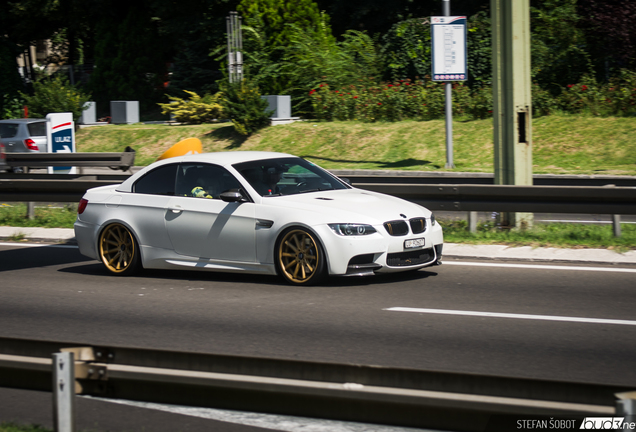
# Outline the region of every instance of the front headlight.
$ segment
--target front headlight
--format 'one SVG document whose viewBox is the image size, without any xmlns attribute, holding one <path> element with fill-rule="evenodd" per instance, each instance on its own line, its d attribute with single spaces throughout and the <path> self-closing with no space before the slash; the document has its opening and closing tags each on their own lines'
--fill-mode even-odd
<svg viewBox="0 0 636 432">
<path fill-rule="evenodd" d="M 336 234 L 343 236 L 367 235 L 377 232 L 373 226 L 365 224 L 358 224 L 346 223 L 344 224 L 327 224 Z"/>
<path fill-rule="evenodd" d="M 432 212 L 430 217 L 431 221 L 431 226 L 434 226 L 436 223 L 436 219 L 433 213 Z"/>
</svg>

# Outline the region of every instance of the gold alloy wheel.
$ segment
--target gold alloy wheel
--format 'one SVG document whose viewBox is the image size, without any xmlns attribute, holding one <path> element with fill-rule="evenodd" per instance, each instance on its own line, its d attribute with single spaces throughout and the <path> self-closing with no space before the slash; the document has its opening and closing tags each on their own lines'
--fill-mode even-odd
<svg viewBox="0 0 636 432">
<path fill-rule="evenodd" d="M 122 224 L 117 223 L 107 226 L 100 235 L 99 244 L 99 250 L 101 259 L 107 269 L 114 273 L 119 274 L 129 273 L 135 270 L 138 260 L 138 254 L 135 241 L 129 229 Z"/>
<path fill-rule="evenodd" d="M 279 244 L 277 253 L 279 266 L 281 271 L 286 279 L 293 283 L 300 284 L 304 284 L 316 281 L 321 277 L 324 265 L 320 247 L 313 235 L 302 229 L 293 229 L 285 234 Z"/>
</svg>

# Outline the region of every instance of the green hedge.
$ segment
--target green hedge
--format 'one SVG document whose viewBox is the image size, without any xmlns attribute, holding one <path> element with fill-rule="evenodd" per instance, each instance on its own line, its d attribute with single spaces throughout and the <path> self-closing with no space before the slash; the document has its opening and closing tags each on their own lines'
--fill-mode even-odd
<svg viewBox="0 0 636 432">
<path fill-rule="evenodd" d="M 424 120 L 440 119 L 444 117 L 444 84 L 427 80 L 398 80 L 390 82 L 378 82 L 371 78 L 360 79 L 358 84 L 335 88 L 324 82 L 309 91 L 313 108 L 313 116 L 320 120 L 356 120 L 368 122 L 383 121 L 397 121 L 409 119 Z M 624 69 L 620 76 L 605 84 L 600 84 L 586 75 L 580 83 L 572 84 L 560 89 L 560 93 L 554 95 L 535 84 L 532 85 L 533 107 L 533 115 L 538 116 L 556 113 L 587 114 L 597 116 L 636 116 L 636 73 Z M 453 100 L 453 115 L 470 119 L 482 119 L 490 117 L 493 109 L 492 90 L 491 86 L 474 86 L 472 89 L 462 83 L 454 83 L 452 92 Z"/>
</svg>

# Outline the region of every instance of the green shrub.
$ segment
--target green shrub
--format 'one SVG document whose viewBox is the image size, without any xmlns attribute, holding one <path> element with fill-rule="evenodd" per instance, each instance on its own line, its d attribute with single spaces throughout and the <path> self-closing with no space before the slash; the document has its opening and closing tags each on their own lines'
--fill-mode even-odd
<svg viewBox="0 0 636 432">
<path fill-rule="evenodd" d="M 493 106 L 493 92 L 491 86 L 478 86 L 471 91 L 471 96 L 466 103 L 468 104 L 465 113 L 473 119 L 484 119 L 492 116 Z"/>
<path fill-rule="evenodd" d="M 0 119 L 9 119 L 22 118 L 24 115 L 24 108 L 25 102 L 21 98 L 15 97 L 11 98 L 7 93 L 2 97 L 3 101 L 2 111 L 0 113 Z"/>
<path fill-rule="evenodd" d="M 537 83 L 533 83 L 531 88 L 532 96 L 532 110 L 535 117 L 549 115 L 559 110 L 559 104 L 556 98 L 551 93 L 546 90 L 541 88 Z"/>
<path fill-rule="evenodd" d="M 33 84 L 33 95 L 29 95 L 20 93 L 29 109 L 29 117 L 36 118 L 44 118 L 49 113 L 57 113 L 68 112 L 72 113 L 74 122 L 77 122 L 85 108 L 85 104 L 90 100 L 91 96 L 82 92 L 74 86 L 70 85 L 67 79 L 60 76 L 51 78 L 47 77 L 43 78 L 37 81 Z"/>
<path fill-rule="evenodd" d="M 158 104 L 162 109 L 162 114 L 171 114 L 175 120 L 182 123 L 193 124 L 209 123 L 217 120 L 223 116 L 223 109 L 220 103 L 222 99 L 222 94 L 218 93 L 214 95 L 207 94 L 202 97 L 191 91 L 185 90 L 183 91 L 191 96 L 187 101 L 179 97 L 167 96 L 173 102 L 164 104 L 162 103 Z"/>
<path fill-rule="evenodd" d="M 248 136 L 260 129 L 267 126 L 271 123 L 270 119 L 271 111 L 265 112 L 268 105 L 266 100 L 262 99 L 258 87 L 244 78 L 240 83 L 226 83 L 221 87 L 224 93 L 223 104 L 224 113 L 231 119 L 237 133 L 241 135 Z"/>
<path fill-rule="evenodd" d="M 413 81 L 409 79 L 378 83 L 372 78 L 360 79 L 357 85 L 350 85 L 334 88 L 327 83 L 321 84 L 309 92 L 312 102 L 315 118 L 322 120 L 358 120 L 366 122 L 385 121 L 397 121 L 411 119 L 427 120 L 443 118 L 445 110 L 445 93 L 443 84 L 429 80 L 419 80 Z M 460 83 L 453 86 L 453 111 L 455 115 L 471 114 L 477 110 L 472 104 L 473 98 L 468 87 Z M 487 105 L 488 97 L 484 91 L 483 97 Z M 482 108 L 487 112 L 493 108 Z"/>
<path fill-rule="evenodd" d="M 623 69 L 618 77 L 611 79 L 608 85 L 605 94 L 605 102 L 610 112 L 610 115 L 627 116 L 636 114 L 636 72 Z"/>
</svg>

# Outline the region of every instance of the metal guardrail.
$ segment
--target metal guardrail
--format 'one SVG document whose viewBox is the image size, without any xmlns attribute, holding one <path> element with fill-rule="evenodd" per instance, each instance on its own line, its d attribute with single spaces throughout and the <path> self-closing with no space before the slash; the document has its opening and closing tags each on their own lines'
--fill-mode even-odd
<svg viewBox="0 0 636 432">
<path fill-rule="evenodd" d="M 528 379 L 347 364 L 340 364 L 169 351 L 123 347 L 93 347 L 72 343 L 0 338 L 0 386 L 48 391 L 52 391 L 51 357 L 54 352 L 69 351 L 74 353 L 77 384 L 76 389 L 80 394 L 162 403 L 231 409 L 343 420 L 463 431 L 484 430 L 492 415 L 539 416 L 614 416 L 621 405 L 617 398 L 632 398 L 626 395 L 632 388 L 621 386 Z"/>
<path fill-rule="evenodd" d="M 128 146 L 123 153 L 114 153 L 99 152 L 91 153 L 6 153 L 6 164 L 10 167 L 26 167 L 33 168 L 69 166 L 84 167 L 108 167 L 114 169 L 125 171 L 134 166 L 135 154 L 135 150 Z"/>
<path fill-rule="evenodd" d="M 442 185 L 383 183 L 357 183 L 354 180 L 353 185 L 360 188 L 396 196 L 422 204 L 432 210 L 469 211 L 493 211 L 563 213 L 625 214 L 636 214 L 636 187 L 527 186 L 473 185 Z M 88 188 L 120 183 L 128 176 L 55 176 L 40 175 L 24 179 L 19 176 L 0 176 L 0 201 L 78 202 Z"/>
<path fill-rule="evenodd" d="M 370 183 L 391 184 L 416 184 L 453 185 L 457 184 L 474 185 L 494 185 L 494 173 L 469 173 L 410 171 L 364 170 L 329 170 L 334 174 L 340 177 L 345 177 L 350 179 L 352 183 L 359 185 Z M 626 187 L 636 187 L 636 176 L 587 175 L 567 175 L 533 174 L 533 185 L 538 186 L 604 186 L 611 185 Z"/>
<path fill-rule="evenodd" d="M 500 185 L 443 185 L 377 184 L 367 183 L 357 185 L 358 187 L 395 196 L 420 203 L 432 210 L 467 211 L 531 212 L 552 213 L 550 212 L 569 213 L 622 214 L 636 214 L 636 187 L 598 187 L 562 186 L 522 186 Z"/>
</svg>

